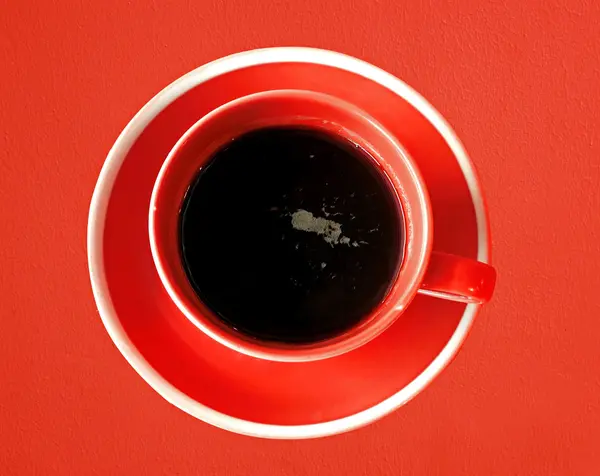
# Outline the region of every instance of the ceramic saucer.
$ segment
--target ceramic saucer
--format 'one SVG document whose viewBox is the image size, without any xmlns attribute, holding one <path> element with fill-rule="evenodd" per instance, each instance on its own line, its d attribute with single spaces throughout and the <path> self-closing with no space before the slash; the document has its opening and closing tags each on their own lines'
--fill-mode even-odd
<svg viewBox="0 0 600 476">
<path fill-rule="evenodd" d="M 431 196 L 434 220 L 434 249 L 489 261 L 489 239 L 486 211 L 473 166 L 451 128 L 423 98 L 398 79 L 367 63 L 336 53 L 305 48 L 278 48 L 245 52 L 218 60 L 188 73 L 162 91 L 138 112 L 116 141 L 101 172 L 92 201 L 88 227 L 88 258 L 94 294 L 104 325 L 123 356 L 146 381 L 168 401 L 197 418 L 227 430 L 250 435 L 275 438 L 299 438 L 323 436 L 353 429 L 386 415 L 415 396 L 448 364 L 460 347 L 480 308 L 420 295 L 387 331 L 363 347 L 330 359 L 305 363 L 286 363 L 266 361 L 239 354 L 209 339 L 182 315 L 169 298 L 154 267 L 148 237 L 148 208 L 153 184 L 164 159 L 175 142 L 196 120 L 220 105 L 244 95 L 272 89 L 305 89 L 328 93 L 354 103 L 376 118 L 401 141 L 420 167 Z"/>
</svg>

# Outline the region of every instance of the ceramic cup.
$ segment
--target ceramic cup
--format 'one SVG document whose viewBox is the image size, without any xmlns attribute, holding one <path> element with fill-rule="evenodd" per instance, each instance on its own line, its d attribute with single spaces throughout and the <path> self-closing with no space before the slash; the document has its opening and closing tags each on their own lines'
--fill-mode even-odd
<svg viewBox="0 0 600 476">
<path fill-rule="evenodd" d="M 217 108 L 197 121 L 177 142 L 168 155 L 156 179 L 151 198 L 148 223 L 152 256 L 161 281 L 170 297 L 182 313 L 200 330 L 218 342 L 238 352 L 261 359 L 298 362 L 324 359 L 351 351 L 375 338 L 400 317 L 417 293 L 427 294 L 438 298 L 467 303 L 484 303 L 491 298 L 496 276 L 494 268 L 489 265 L 469 258 L 432 251 L 434 227 L 428 191 L 416 164 L 396 138 L 372 117 L 359 107 L 326 94 L 299 90 L 272 90 L 238 98 Z M 213 154 L 227 143 L 250 131 L 273 126 L 310 128 L 339 136 L 366 150 L 392 185 L 404 228 L 404 241 L 397 251 L 400 265 L 387 294 L 379 305 L 354 326 L 335 336 L 322 341 L 306 344 L 287 344 L 260 340 L 247 336 L 224 323 L 200 300 L 188 280 L 182 263 L 178 233 L 179 214 L 187 190 L 198 173 L 208 162 Z"/>
</svg>

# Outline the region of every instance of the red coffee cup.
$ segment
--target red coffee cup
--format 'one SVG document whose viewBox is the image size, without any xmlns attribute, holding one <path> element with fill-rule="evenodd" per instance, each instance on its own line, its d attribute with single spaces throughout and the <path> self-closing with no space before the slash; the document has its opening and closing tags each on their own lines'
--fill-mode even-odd
<svg viewBox="0 0 600 476">
<path fill-rule="evenodd" d="M 468 258 L 432 251 L 433 227 L 430 199 L 424 182 L 413 160 L 393 135 L 358 107 L 326 94 L 296 90 L 275 90 L 242 97 L 219 107 L 199 120 L 181 137 L 167 156 L 153 188 L 149 213 L 149 233 L 152 256 L 162 283 L 179 310 L 199 329 L 218 342 L 241 353 L 259 358 L 280 361 L 308 361 L 322 359 L 345 353 L 366 343 L 381 333 L 399 318 L 418 292 L 444 299 L 469 303 L 484 303 L 491 298 L 497 274 L 492 266 Z M 339 335 L 319 342 L 307 344 L 287 344 L 257 340 L 237 331 L 220 320 L 199 298 L 189 282 L 183 267 L 178 234 L 179 213 L 187 190 L 199 171 L 224 144 L 250 131 L 272 126 L 289 126 L 311 128 L 342 137 L 367 151 L 391 183 L 403 217 L 405 240 L 397 255 L 403 258 L 389 291 L 381 303 L 357 324 Z"/>
</svg>

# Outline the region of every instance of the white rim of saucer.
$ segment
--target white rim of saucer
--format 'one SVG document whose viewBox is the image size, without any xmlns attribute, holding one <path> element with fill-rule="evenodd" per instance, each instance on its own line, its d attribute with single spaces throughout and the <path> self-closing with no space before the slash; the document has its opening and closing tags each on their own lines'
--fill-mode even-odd
<svg viewBox="0 0 600 476">
<path fill-rule="evenodd" d="M 370 408 L 349 416 L 326 422 L 304 425 L 272 425 L 243 420 L 214 410 L 194 400 L 176 388 L 152 368 L 129 339 L 118 318 L 110 297 L 104 269 L 103 242 L 106 212 L 113 185 L 120 168 L 131 147 L 148 124 L 167 106 L 186 92 L 204 82 L 222 74 L 254 65 L 285 62 L 296 62 L 326 65 L 355 73 L 380 84 L 405 99 L 431 122 L 448 144 L 462 169 L 474 204 L 478 236 L 478 261 L 489 262 L 488 229 L 484 200 L 474 168 L 459 139 L 441 114 L 418 93 L 399 79 L 377 67 L 356 58 L 332 51 L 302 47 L 279 47 L 246 51 L 215 60 L 192 71 L 176 80 L 151 99 L 133 118 L 121 133 L 112 147 L 102 168 L 91 200 L 87 233 L 88 263 L 92 288 L 101 319 L 108 333 L 120 352 L 140 376 L 167 401 L 194 417 L 226 430 L 255 437 L 289 439 L 322 437 L 348 431 L 368 424 L 388 414 L 410 400 L 424 389 L 446 366 L 456 354 L 466 336 L 481 305 L 468 304 L 455 331 L 442 350 L 419 376 L 395 394 Z"/>
</svg>

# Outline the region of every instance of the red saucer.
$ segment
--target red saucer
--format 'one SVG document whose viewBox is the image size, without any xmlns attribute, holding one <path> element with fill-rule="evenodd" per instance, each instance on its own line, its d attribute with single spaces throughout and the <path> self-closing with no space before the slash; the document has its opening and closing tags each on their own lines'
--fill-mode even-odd
<svg viewBox="0 0 600 476">
<path fill-rule="evenodd" d="M 148 232 L 148 209 L 152 187 L 164 159 L 175 142 L 197 119 L 219 106 L 240 96 L 271 89 L 307 89 L 328 93 L 355 104 L 376 118 L 399 139 L 417 162 L 428 187 L 433 206 L 434 226 L 434 249 L 488 261 L 489 243 L 485 210 L 472 165 L 455 136 L 440 116 L 417 94 L 401 82 L 371 65 L 335 53 L 303 48 L 282 48 L 249 52 L 220 60 L 190 73 L 171 85 L 146 105 L 122 133 L 107 160 L 93 198 L 88 233 L 89 261 L 94 292 L 104 324 L 121 352 L 144 379 L 173 404 L 210 423 L 237 432 L 266 437 L 309 437 L 330 434 L 361 426 L 394 410 L 424 388 L 456 354 L 479 308 L 419 295 L 393 326 L 367 345 L 335 358 L 305 363 L 285 363 L 262 360 L 239 354 L 211 340 L 183 316 L 169 298 L 158 277 L 150 251 Z M 283 58 L 292 58 L 294 62 L 278 62 Z"/>
</svg>

